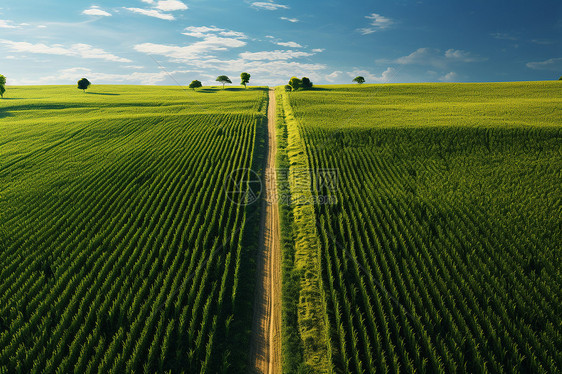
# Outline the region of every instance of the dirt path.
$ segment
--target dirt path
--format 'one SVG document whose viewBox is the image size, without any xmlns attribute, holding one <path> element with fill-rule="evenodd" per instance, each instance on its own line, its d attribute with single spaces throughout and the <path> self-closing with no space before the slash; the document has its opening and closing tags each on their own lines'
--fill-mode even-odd
<svg viewBox="0 0 562 374">
<path fill-rule="evenodd" d="M 279 219 L 278 207 L 276 199 L 276 178 L 275 173 L 276 145 L 275 130 L 276 104 L 274 88 L 269 90 L 268 121 L 268 135 L 267 144 L 268 152 L 266 164 L 265 190 L 265 196 L 260 227 L 260 244 L 257 262 L 257 281 L 255 295 L 251 345 L 250 349 L 251 365 L 255 373 L 281 373 L 281 263 Z"/>
</svg>

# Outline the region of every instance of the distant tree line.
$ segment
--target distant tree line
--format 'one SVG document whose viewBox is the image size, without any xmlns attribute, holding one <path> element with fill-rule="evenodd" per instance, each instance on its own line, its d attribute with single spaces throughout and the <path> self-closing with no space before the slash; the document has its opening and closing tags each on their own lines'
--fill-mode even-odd
<svg viewBox="0 0 562 374">
<path fill-rule="evenodd" d="M 224 90 L 225 84 L 232 84 L 232 82 L 230 78 L 226 75 L 221 75 L 217 77 L 215 81 L 216 81 L 222 84 Z M 240 76 L 241 80 L 240 84 L 247 88 L 247 84 L 249 83 L 251 76 L 248 72 L 243 72 Z M 189 84 L 189 88 L 194 89 L 202 87 L 202 83 L 198 80 L 194 80 Z"/>
<path fill-rule="evenodd" d="M 292 77 L 287 85 L 285 85 L 285 90 L 290 91 L 307 90 L 313 88 L 313 84 L 307 76 L 300 79 L 296 77 Z M 90 80 L 83 78 L 78 81 L 78 89 L 85 91 L 91 86 Z M 0 97 L 3 98 L 3 96 L 6 91 L 5 84 L 6 86 L 6 77 L 0 73 Z M 240 77 L 241 79 L 241 83 L 246 89 L 251 77 L 250 73 L 243 72 Z M 231 84 L 232 82 L 228 76 L 224 75 L 221 75 L 217 77 L 216 81 L 222 84 L 224 89 L 226 83 Z M 194 80 L 189 84 L 189 88 L 194 90 L 202 87 L 202 83 L 198 80 Z M 364 76 L 357 76 L 352 81 L 360 85 L 366 82 Z M 562 75 L 558 80 L 562 81 Z"/>
</svg>

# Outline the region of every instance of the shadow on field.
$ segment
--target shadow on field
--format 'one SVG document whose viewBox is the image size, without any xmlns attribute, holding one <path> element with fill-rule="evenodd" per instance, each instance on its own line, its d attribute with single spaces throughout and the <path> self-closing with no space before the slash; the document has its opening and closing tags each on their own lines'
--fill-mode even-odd
<svg viewBox="0 0 562 374">
<path fill-rule="evenodd" d="M 242 87 L 228 87 L 230 88 L 225 88 L 225 91 L 267 91 L 270 89 L 267 87 L 250 87 L 246 88 Z"/>
<path fill-rule="evenodd" d="M 86 92 L 86 94 L 95 95 L 113 96 L 120 96 L 120 94 L 110 93 L 104 93 L 90 92 Z"/>
<path fill-rule="evenodd" d="M 0 103 L 1 102 L 5 100 L 23 100 L 23 98 L 5 97 L 7 98 L 0 99 Z"/>
<path fill-rule="evenodd" d="M 216 93 L 219 91 L 216 89 L 208 89 L 203 88 L 196 90 L 196 92 L 209 93 Z"/>
<path fill-rule="evenodd" d="M 0 118 L 13 117 L 14 115 L 12 113 L 8 112 L 0 111 Z"/>
<path fill-rule="evenodd" d="M 94 105 L 88 105 L 76 103 L 57 104 L 53 103 L 37 104 L 29 103 L 31 104 L 19 105 L 11 105 L 4 108 L 11 111 L 30 110 L 54 110 L 69 109 L 89 107 Z"/>
</svg>

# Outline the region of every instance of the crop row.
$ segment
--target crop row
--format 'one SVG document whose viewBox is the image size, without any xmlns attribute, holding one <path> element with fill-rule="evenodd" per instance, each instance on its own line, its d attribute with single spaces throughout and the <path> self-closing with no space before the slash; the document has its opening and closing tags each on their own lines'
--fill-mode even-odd
<svg viewBox="0 0 562 374">
<path fill-rule="evenodd" d="M 69 155 L 78 168 L 58 174 L 52 169 L 53 180 L 44 180 L 44 190 L 19 197 L 20 205 L 5 214 L 6 227 L 11 228 L 10 237 L 0 259 L 0 372 L 150 372 L 161 371 L 215 372 L 228 369 L 231 348 L 240 333 L 231 329 L 241 312 L 239 282 L 247 264 L 244 241 L 248 225 L 255 219 L 249 211 L 233 203 L 227 195 L 230 172 L 253 165 L 256 133 L 262 119 L 252 113 L 158 117 L 93 123 L 88 126 L 125 126 L 133 130 L 122 136 L 112 136 L 96 146 L 96 153 L 107 155 L 92 167 L 81 170 L 80 165 L 88 165 L 89 148 L 98 140 L 85 135 L 62 143 L 52 151 L 33 156 L 33 164 L 51 166 Z M 22 164 L 15 161 L 7 170 L 15 174 Z"/>
<path fill-rule="evenodd" d="M 562 366 L 560 322 L 561 280 L 556 259 L 561 237 L 560 210 L 559 190 L 561 161 L 557 144 L 562 134 L 559 128 L 446 127 L 378 128 L 369 125 L 373 112 L 361 113 L 342 129 L 342 121 L 317 122 L 319 116 L 329 117 L 330 109 L 323 113 L 312 94 L 291 94 L 303 137 L 311 170 L 338 170 L 337 188 L 320 183 L 321 178 L 313 178 L 312 191 L 319 196 L 332 196 L 337 203 L 316 205 L 317 230 L 321 244 L 323 280 L 331 329 L 332 363 L 337 372 L 559 372 Z M 336 98 L 328 104 L 335 107 Z"/>
</svg>

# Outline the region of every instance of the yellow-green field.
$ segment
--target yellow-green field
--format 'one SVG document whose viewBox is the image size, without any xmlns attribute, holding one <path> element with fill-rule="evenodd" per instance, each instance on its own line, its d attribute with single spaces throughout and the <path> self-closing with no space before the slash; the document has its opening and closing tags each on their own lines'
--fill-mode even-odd
<svg viewBox="0 0 562 374">
<path fill-rule="evenodd" d="M 194 92 L 175 87 L 96 86 L 85 93 L 69 86 L 9 87 L 7 98 L 0 103 L 0 372 L 186 372 L 245 371 L 252 304 L 253 264 L 259 218 L 256 210 L 238 204 L 226 195 L 234 182 L 228 177 L 236 170 L 250 167 L 259 171 L 267 96 L 265 89 L 237 90 L 204 89 Z"/>
<path fill-rule="evenodd" d="M 562 272 L 560 267 L 562 231 L 562 82 L 522 82 L 478 84 L 411 84 L 323 86 L 291 93 L 277 89 L 278 166 L 293 172 L 286 181 L 279 172 L 283 261 L 283 372 L 385 373 L 390 372 L 560 372 L 562 368 Z M 263 176 L 267 88 L 205 88 L 194 91 L 177 87 L 93 86 L 85 93 L 71 86 L 9 87 L 0 105 L 0 372 L 202 372 L 247 372 L 260 204 L 245 205 L 228 194 L 251 168 Z"/>
<path fill-rule="evenodd" d="M 558 372 L 562 370 L 561 339 L 562 274 L 560 264 L 562 244 L 562 82 L 526 82 L 481 84 L 404 84 L 345 86 L 322 86 L 310 91 L 277 94 L 285 96 L 280 129 L 283 136 L 281 164 L 311 170 L 308 195 L 332 198 L 308 207 L 296 204 L 284 214 L 283 228 L 300 240 L 290 241 L 285 233 L 284 368 L 293 373 L 304 365 L 316 372 L 332 370 L 336 372 Z M 327 184 L 323 174 L 326 169 L 336 174 L 336 182 Z M 294 186 L 291 192 L 303 195 Z"/>
</svg>

